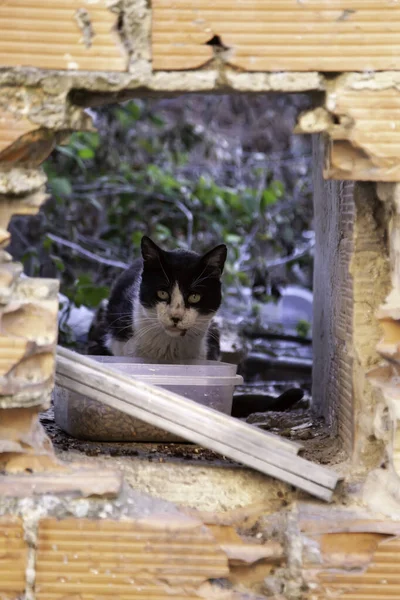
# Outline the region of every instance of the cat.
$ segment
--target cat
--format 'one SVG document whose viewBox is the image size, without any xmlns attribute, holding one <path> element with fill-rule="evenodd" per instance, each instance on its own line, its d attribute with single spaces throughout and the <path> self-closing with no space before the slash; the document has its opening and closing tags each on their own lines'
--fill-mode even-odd
<svg viewBox="0 0 400 600">
<path fill-rule="evenodd" d="M 155 361 L 176 363 L 194 359 L 220 360 L 220 342 L 219 331 L 213 319 L 221 304 L 221 279 L 227 255 L 227 247 L 222 243 L 202 256 L 192 251 L 180 250 L 166 251 L 157 246 L 149 237 L 144 236 L 141 241 L 141 257 L 119 276 L 112 289 L 108 302 L 99 311 L 92 325 L 89 339 L 101 338 L 100 348 L 91 347 L 91 353 L 130 356 Z"/>
</svg>

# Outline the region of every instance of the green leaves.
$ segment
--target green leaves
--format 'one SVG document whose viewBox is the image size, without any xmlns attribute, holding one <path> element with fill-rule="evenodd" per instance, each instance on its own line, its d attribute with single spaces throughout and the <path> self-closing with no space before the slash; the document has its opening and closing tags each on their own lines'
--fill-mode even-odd
<svg viewBox="0 0 400 600">
<path fill-rule="evenodd" d="M 265 189 L 262 194 L 260 203 L 260 207 L 262 211 L 266 210 L 268 207 L 276 203 L 277 199 L 276 195 L 274 193 L 271 189 Z"/>
<path fill-rule="evenodd" d="M 275 180 L 271 182 L 270 188 L 273 193 L 274 193 L 276 198 L 279 199 L 283 197 L 285 192 L 284 186 L 283 182 Z"/>
<path fill-rule="evenodd" d="M 135 121 L 137 121 L 140 117 L 142 112 L 141 107 L 139 103 L 134 101 L 129 101 L 125 106 L 125 108 L 128 112 L 131 118 Z"/>
<path fill-rule="evenodd" d="M 95 284 L 89 274 L 81 274 L 74 283 L 75 292 L 72 299 L 76 306 L 84 305 L 90 308 L 94 308 L 98 306 L 102 300 L 107 298 L 109 295 L 109 287 Z"/>
<path fill-rule="evenodd" d="M 141 240 L 143 236 L 143 233 L 140 231 L 134 231 L 131 235 L 131 239 L 132 243 L 135 248 L 139 248 L 140 246 Z"/>
<path fill-rule="evenodd" d="M 68 197 L 72 195 L 72 186 L 70 181 L 65 177 L 53 177 L 49 182 L 50 187 L 53 194 L 61 198 Z"/>
<path fill-rule="evenodd" d="M 158 116 L 156 115 L 149 115 L 149 118 L 152 124 L 159 128 L 163 127 L 163 126 L 165 123 L 165 121 Z"/>
<path fill-rule="evenodd" d="M 83 159 L 90 159 L 94 158 L 95 154 L 94 150 L 92 148 L 88 147 L 84 147 L 78 150 L 78 156 Z"/>
<path fill-rule="evenodd" d="M 169 239 L 171 239 L 172 235 L 172 233 L 170 229 L 164 225 L 162 224 L 157 224 L 156 227 L 156 236 L 159 241 L 163 242 Z"/>
<path fill-rule="evenodd" d="M 260 205 L 260 210 L 263 211 L 267 210 L 270 206 L 274 205 L 278 200 L 284 196 L 284 186 L 282 182 L 274 180 L 271 183 L 269 187 L 263 191 L 261 198 Z"/>
<path fill-rule="evenodd" d="M 227 244 L 234 245 L 238 245 L 242 242 L 243 238 L 240 235 L 228 233 L 225 236 L 225 240 L 224 240 Z"/>
<path fill-rule="evenodd" d="M 87 166 L 86 161 L 94 161 L 96 154 L 96 152 L 100 145 L 100 135 L 96 132 L 79 132 L 71 134 L 68 145 L 57 146 L 57 152 L 61 155 L 66 158 L 67 162 L 64 166 L 64 172 L 70 172 L 73 164 L 77 165 L 81 171 L 85 171 Z M 60 179 L 54 172 L 54 170 L 48 169 L 48 165 L 52 163 L 46 163 L 45 168 L 48 177 L 51 188 L 54 179 Z M 66 196 L 71 194 L 60 193 L 59 196 Z M 56 180 L 55 186 L 59 185 Z M 63 176 L 61 179 L 66 179 Z M 57 193 L 55 190 L 53 193 Z"/>
<path fill-rule="evenodd" d="M 296 331 L 299 336 L 299 337 L 306 338 L 308 337 L 310 332 L 311 326 L 311 324 L 306 320 L 300 319 L 302 320 L 299 320 L 296 326 Z"/>
<path fill-rule="evenodd" d="M 182 100 L 182 112 L 170 111 L 166 102 L 159 115 L 152 100 L 136 100 L 98 110 L 98 132 L 81 132 L 72 134 L 67 145 L 60 146 L 45 166 L 53 199 L 46 210 L 47 230 L 75 243 L 95 254 L 126 262 L 137 256 L 143 234 L 149 235 L 165 248 L 185 247 L 191 238 L 194 250 L 205 251 L 214 245 L 223 242 L 228 246 L 228 259 L 224 273 L 227 281 L 237 286 L 250 285 L 253 280 L 255 268 L 269 257 L 288 253 L 285 244 L 294 245 L 297 234 L 290 236 L 287 231 L 293 229 L 293 213 L 282 216 L 280 202 L 286 197 L 283 182 L 272 180 L 268 162 L 259 157 L 252 159 L 250 151 L 236 153 L 222 133 L 216 134 L 197 121 Z M 45 240 L 40 256 L 44 253 L 52 262 L 62 282 L 62 290 L 74 303 L 94 307 L 108 295 L 110 285 L 116 274 L 115 270 L 87 259 L 82 264 L 80 255 Z M 38 268 L 39 257 L 28 252 L 25 259 L 32 270 Z M 225 173 L 219 164 L 226 165 Z"/>
<path fill-rule="evenodd" d="M 162 193 L 170 194 L 171 192 L 175 192 L 180 190 L 182 186 L 182 182 L 181 182 L 170 174 L 154 164 L 150 164 L 147 168 L 147 174 L 155 187 Z"/>
<path fill-rule="evenodd" d="M 50 257 L 57 270 L 59 273 L 63 273 L 65 269 L 65 264 L 63 260 L 58 256 L 53 254 L 50 254 Z"/>
</svg>

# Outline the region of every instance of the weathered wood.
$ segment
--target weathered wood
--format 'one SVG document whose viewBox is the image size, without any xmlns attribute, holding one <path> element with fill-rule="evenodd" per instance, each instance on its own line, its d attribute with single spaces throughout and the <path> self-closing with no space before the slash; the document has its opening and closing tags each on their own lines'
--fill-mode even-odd
<svg viewBox="0 0 400 600">
<path fill-rule="evenodd" d="M 122 375 L 88 358 L 59 347 L 57 361 L 56 382 L 61 386 L 87 396 L 169 432 L 178 435 L 240 462 L 261 472 L 284 481 L 325 500 L 330 500 L 339 478 L 337 474 L 328 469 L 311 463 L 295 455 L 292 444 L 272 434 L 266 435 L 248 425 L 168 391 Z"/>
<path fill-rule="evenodd" d="M 105 364 L 93 360 L 64 348 L 57 346 L 57 371 L 56 376 L 58 382 L 58 377 L 65 373 L 68 377 L 72 371 L 72 379 L 78 375 L 77 381 L 80 381 L 78 370 L 84 366 L 91 368 L 95 365 L 96 372 L 104 373 L 107 380 L 111 375 L 112 381 L 118 380 L 126 383 L 134 380 L 130 377 L 124 375 L 119 371 L 114 370 Z M 262 432 L 256 429 L 250 428 L 253 433 L 252 440 L 261 448 L 266 438 L 270 440 L 269 450 L 272 446 L 283 449 L 287 452 L 297 454 L 302 447 L 300 444 L 276 436 L 267 432 Z M 232 422 L 232 427 L 235 432 L 239 436 L 243 430 L 248 431 L 250 427 L 236 420 Z M 67 366 L 65 371 L 62 370 L 62 365 L 61 358 L 64 358 L 75 363 L 75 365 L 70 371 Z M 213 410 L 214 422 L 218 423 L 220 419 L 225 423 L 226 416 Z M 145 383 L 135 381 L 149 390 L 151 394 L 160 389 Z M 182 396 L 162 390 L 166 395 L 170 394 L 182 401 Z M 194 410 L 202 407 L 196 403 L 188 400 L 186 401 L 193 405 Z M 239 441 L 243 441 L 238 437 Z"/>
</svg>

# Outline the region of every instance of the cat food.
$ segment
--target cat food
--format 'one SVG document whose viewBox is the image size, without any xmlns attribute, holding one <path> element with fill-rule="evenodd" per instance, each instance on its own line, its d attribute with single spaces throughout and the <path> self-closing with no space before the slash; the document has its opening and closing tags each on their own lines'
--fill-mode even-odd
<svg viewBox="0 0 400 600">
<path fill-rule="evenodd" d="M 94 356 L 92 358 L 120 372 L 147 383 L 158 386 L 226 414 L 231 414 L 234 387 L 243 383 L 242 377 L 236 374 L 236 365 L 212 361 L 198 360 L 182 364 L 161 364 L 124 357 Z M 180 442 L 185 441 L 180 438 L 78 393 L 56 386 L 53 395 L 55 420 L 58 426 L 75 438 L 88 440 L 110 442 Z"/>
</svg>

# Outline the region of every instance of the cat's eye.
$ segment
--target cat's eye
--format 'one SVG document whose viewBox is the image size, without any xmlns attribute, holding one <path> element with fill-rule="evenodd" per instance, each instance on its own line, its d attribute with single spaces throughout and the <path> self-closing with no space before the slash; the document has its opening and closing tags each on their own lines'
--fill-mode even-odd
<svg viewBox="0 0 400 600">
<path fill-rule="evenodd" d="M 169 299 L 169 295 L 167 291 L 162 290 L 158 290 L 157 293 L 157 297 L 160 299 L 165 301 Z"/>
<path fill-rule="evenodd" d="M 192 293 L 194 294 L 190 294 L 188 298 L 188 302 L 192 304 L 195 304 L 199 302 L 201 298 L 201 295 L 196 293 Z"/>
</svg>

